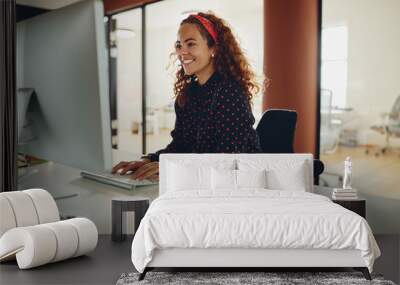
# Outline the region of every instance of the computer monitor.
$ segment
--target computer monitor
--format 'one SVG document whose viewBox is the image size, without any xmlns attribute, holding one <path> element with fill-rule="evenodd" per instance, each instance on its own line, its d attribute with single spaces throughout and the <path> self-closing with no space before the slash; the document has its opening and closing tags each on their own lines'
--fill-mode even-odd
<svg viewBox="0 0 400 285">
<path fill-rule="evenodd" d="M 18 144 L 24 143 L 23 135 L 24 133 L 23 131 L 26 126 L 26 115 L 28 106 L 31 98 L 34 93 L 34 89 L 30 88 L 18 88 L 17 93 L 17 116 L 18 138 Z"/>
<path fill-rule="evenodd" d="M 103 4 L 101 0 L 86 0 L 63 8 L 45 13 L 17 24 L 17 64 L 20 88 L 32 88 L 36 91 L 28 107 L 27 117 L 31 122 L 32 133 L 35 139 L 24 146 L 24 153 L 84 170 L 93 171 L 103 171 L 112 168 L 111 129 L 110 125 L 108 83 L 108 64 Z"/>
</svg>

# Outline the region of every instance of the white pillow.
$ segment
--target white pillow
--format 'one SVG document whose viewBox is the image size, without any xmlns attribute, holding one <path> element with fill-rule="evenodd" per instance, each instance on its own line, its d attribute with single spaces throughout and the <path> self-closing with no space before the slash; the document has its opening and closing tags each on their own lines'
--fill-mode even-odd
<svg viewBox="0 0 400 285">
<path fill-rule="evenodd" d="M 228 190 L 232 191 L 235 190 L 239 190 L 242 188 L 266 188 L 267 184 L 266 175 L 266 170 L 253 170 L 249 171 L 245 170 L 240 170 L 218 169 L 212 168 L 211 172 L 212 190 Z"/>
<path fill-rule="evenodd" d="M 212 168 L 211 173 L 212 189 L 215 190 L 221 189 L 230 190 L 236 190 L 236 170 L 224 169 L 220 169 Z"/>
<path fill-rule="evenodd" d="M 237 187 L 240 188 L 267 188 L 267 173 L 265 169 L 261 169 L 263 170 L 235 170 L 237 177 Z"/>
<path fill-rule="evenodd" d="M 302 160 L 276 160 L 248 159 L 239 159 L 237 162 L 239 170 L 249 170 L 266 169 L 267 179 L 267 188 L 274 190 L 305 191 L 310 190 L 310 183 L 312 183 L 309 178 L 311 174 L 308 165 L 308 161 Z"/>
<path fill-rule="evenodd" d="M 183 164 L 170 162 L 168 164 L 168 172 L 167 187 L 167 191 L 181 191 L 197 189 L 211 189 L 211 179 L 210 174 L 211 168 L 206 166 L 197 166 L 191 165 L 189 167 Z"/>
<path fill-rule="evenodd" d="M 218 169 L 235 169 L 236 161 L 232 159 L 210 159 L 205 157 L 203 158 L 200 157 L 195 159 L 191 159 L 187 158 L 183 159 L 171 159 L 166 161 L 165 169 L 167 173 L 164 186 L 166 192 L 172 191 L 201 190 L 211 191 L 211 167 Z"/>
<path fill-rule="evenodd" d="M 271 169 L 267 171 L 268 189 L 277 190 L 300 191 L 307 191 L 308 187 L 308 177 L 306 174 L 306 166 L 304 162 L 295 164 L 292 168 L 287 169 L 284 171 L 276 169 Z"/>
</svg>

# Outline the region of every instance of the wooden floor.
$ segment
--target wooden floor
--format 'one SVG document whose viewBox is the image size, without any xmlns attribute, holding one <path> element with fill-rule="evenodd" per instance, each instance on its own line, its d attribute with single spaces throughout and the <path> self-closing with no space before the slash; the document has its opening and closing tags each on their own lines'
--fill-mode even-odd
<svg viewBox="0 0 400 285">
<path fill-rule="evenodd" d="M 361 197 L 367 199 L 367 219 L 375 233 L 381 234 L 400 233 L 400 152 L 390 152 L 376 156 L 375 153 L 378 149 L 370 149 L 369 155 L 365 153 L 366 147 L 338 147 L 337 151 L 333 154 L 329 154 L 321 155 L 321 159 L 325 165 L 325 169 L 324 173 L 321 177 L 320 184 L 327 183 L 332 187 L 341 186 L 338 180 L 338 175 L 343 176 L 343 168 L 344 161 L 347 156 L 351 156 L 353 163 L 353 181 L 352 186 L 357 189 Z"/>
<path fill-rule="evenodd" d="M 112 242 L 110 236 L 100 236 L 98 245 L 95 251 L 88 255 L 28 270 L 19 270 L 15 261 L 6 263 L 0 265 L 0 285 L 23 284 L 81 284 L 115 284 L 122 273 L 135 271 L 130 258 L 131 239 L 118 243 Z M 374 272 L 383 274 L 386 279 L 399 283 L 400 262 L 400 235 L 377 235 L 376 239 L 383 255 L 376 262 L 374 268 Z"/>
</svg>

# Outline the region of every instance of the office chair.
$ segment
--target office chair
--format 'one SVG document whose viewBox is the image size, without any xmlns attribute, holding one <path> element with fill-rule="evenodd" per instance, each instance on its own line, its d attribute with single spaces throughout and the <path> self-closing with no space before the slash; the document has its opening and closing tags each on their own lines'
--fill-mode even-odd
<svg viewBox="0 0 400 285">
<path fill-rule="evenodd" d="M 293 153 L 294 151 L 293 146 L 297 120 L 297 112 L 295 111 L 279 109 L 271 109 L 264 112 L 260 121 L 257 126 L 256 130 L 259 136 L 262 150 L 266 153 Z"/>
<path fill-rule="evenodd" d="M 294 153 L 294 139 L 297 121 L 297 112 L 292 110 L 276 109 L 271 109 L 264 112 L 261 119 L 256 128 L 258 134 L 260 139 L 261 148 L 264 153 Z M 318 159 L 314 159 L 314 183 L 318 183 L 319 176 L 324 171 L 324 163 Z"/>
<path fill-rule="evenodd" d="M 387 142 L 387 147 L 390 148 L 390 144 L 389 141 L 390 137 L 400 138 L 400 95 L 399 95 L 396 100 L 389 115 L 388 116 L 388 122 L 386 127 L 387 129 L 387 137 L 388 135 Z"/>
<path fill-rule="evenodd" d="M 375 154 L 377 157 L 380 153 L 383 154 L 390 150 L 394 150 L 395 148 L 391 146 L 390 141 L 391 138 L 400 138 L 400 94 L 396 99 L 394 103 L 390 112 L 382 114 L 384 121 L 383 125 L 377 126 L 372 126 L 371 129 L 376 131 L 385 136 L 385 146 L 380 148 Z M 370 153 L 368 147 L 365 152 L 366 154 Z"/>
</svg>

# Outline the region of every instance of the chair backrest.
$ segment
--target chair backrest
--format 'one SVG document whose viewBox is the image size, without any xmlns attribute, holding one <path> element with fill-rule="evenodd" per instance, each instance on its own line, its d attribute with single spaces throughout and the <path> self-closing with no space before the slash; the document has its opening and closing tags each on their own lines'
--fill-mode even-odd
<svg viewBox="0 0 400 285">
<path fill-rule="evenodd" d="M 265 111 L 258 125 L 257 126 L 256 130 L 260 139 L 261 148 L 264 153 L 293 153 L 294 151 L 293 145 L 294 141 L 297 119 L 297 113 L 296 111 L 280 109 L 272 109 Z"/>
<path fill-rule="evenodd" d="M 400 94 L 396 99 L 392 107 L 391 114 L 393 114 L 397 115 L 397 117 L 399 116 L 400 112 Z"/>
<path fill-rule="evenodd" d="M 396 99 L 392 107 L 392 109 L 389 116 L 388 121 L 387 129 L 390 135 L 397 136 L 395 137 L 400 137 L 400 94 Z"/>
<path fill-rule="evenodd" d="M 0 237 L 6 232 L 11 229 L 17 227 L 33 226 L 34 225 L 59 221 L 59 212 L 56 204 L 53 198 L 46 190 L 40 189 L 28 189 L 30 190 L 5 192 L 0 193 L 0 215 L 1 219 L 0 228 Z"/>
<path fill-rule="evenodd" d="M 294 146 L 293 148 L 297 119 L 297 113 L 296 111 L 281 109 L 270 109 L 264 113 L 256 129 L 260 139 L 261 148 L 264 153 L 294 153 Z M 322 161 L 314 158 L 313 169 L 314 182 L 317 183 L 319 175 L 323 173 L 324 169 L 324 165 Z"/>
</svg>

